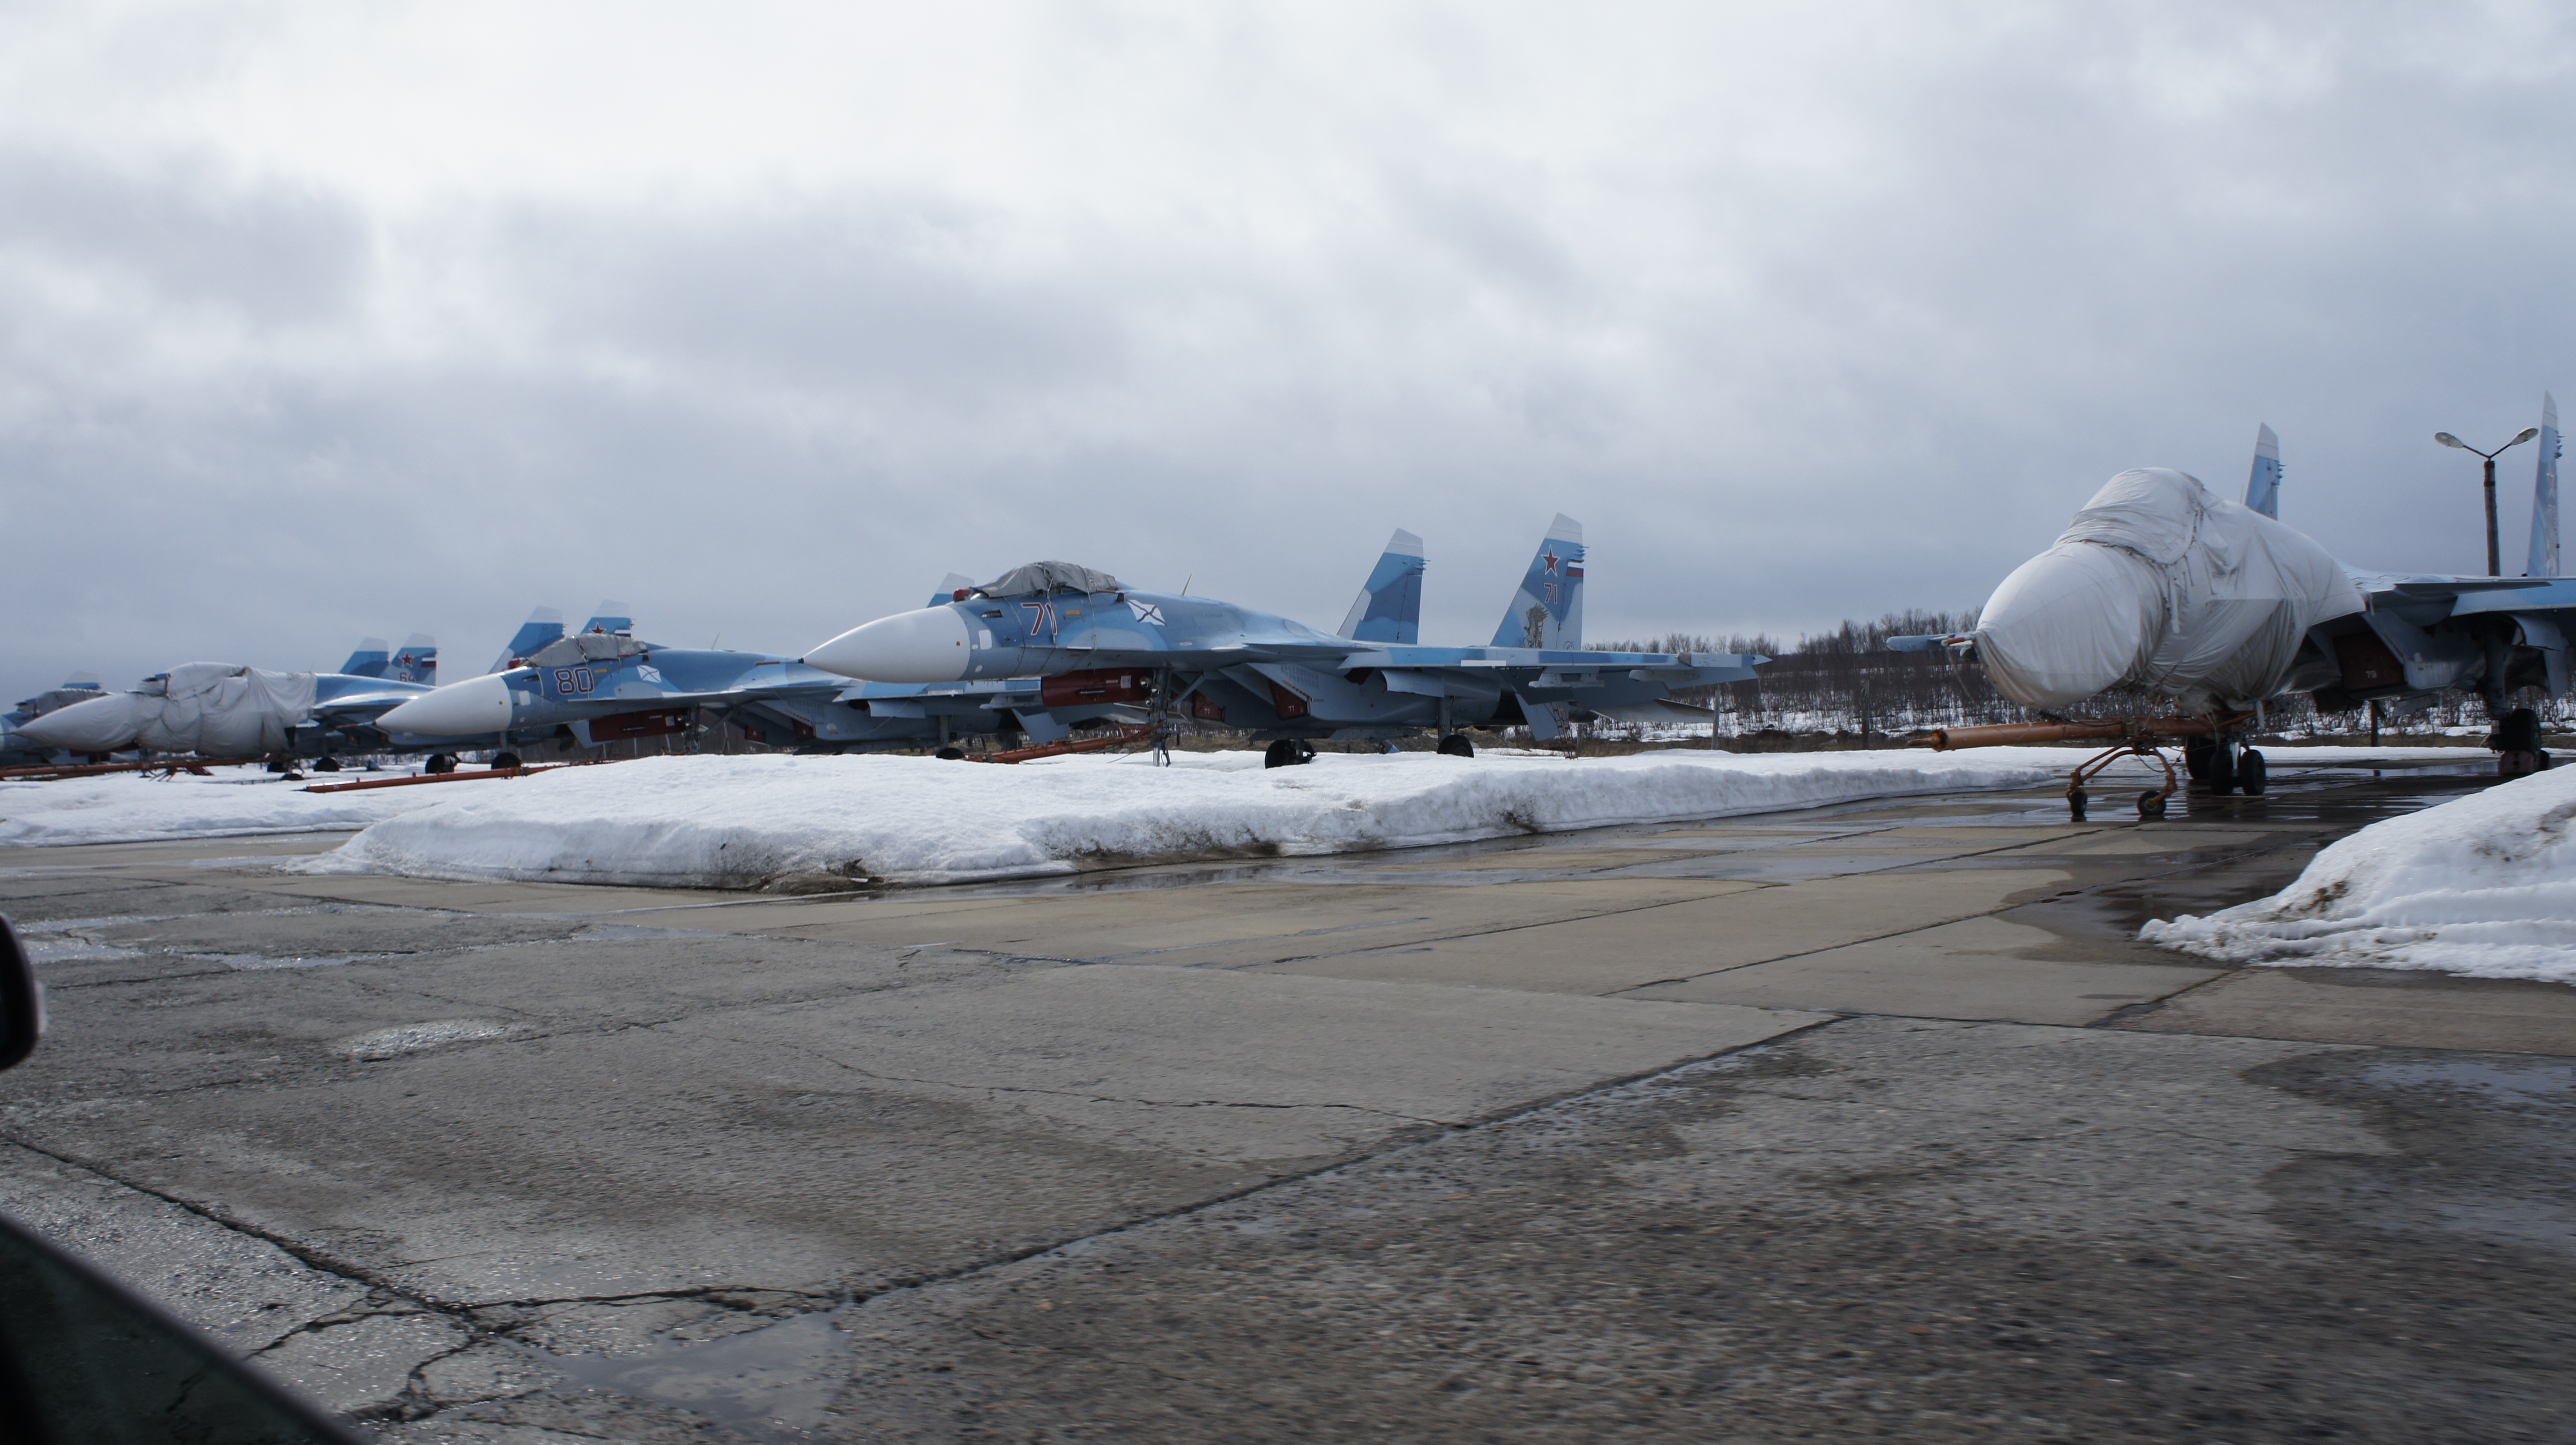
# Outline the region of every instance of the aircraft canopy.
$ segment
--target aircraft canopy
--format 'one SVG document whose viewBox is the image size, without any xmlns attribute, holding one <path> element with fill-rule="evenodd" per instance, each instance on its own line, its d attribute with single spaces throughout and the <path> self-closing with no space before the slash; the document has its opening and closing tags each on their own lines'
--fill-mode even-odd
<svg viewBox="0 0 2576 1445">
<path fill-rule="evenodd" d="M 1087 593 L 1128 591 L 1126 585 L 1108 573 L 1061 561 L 1041 561 L 1023 565 L 973 589 L 986 596 L 997 598 L 1070 590 Z"/>
</svg>

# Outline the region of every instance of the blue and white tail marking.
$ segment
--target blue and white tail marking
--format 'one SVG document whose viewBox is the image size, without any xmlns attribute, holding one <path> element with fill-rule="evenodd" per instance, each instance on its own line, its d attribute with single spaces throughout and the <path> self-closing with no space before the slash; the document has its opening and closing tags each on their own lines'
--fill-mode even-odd
<svg viewBox="0 0 2576 1445">
<path fill-rule="evenodd" d="M 434 638 L 424 633 L 415 633 L 406 639 L 400 650 L 391 655 L 384 675 L 392 680 L 436 686 L 437 646 Z"/>
<path fill-rule="evenodd" d="M 2258 436 L 2244 504 L 2250 509 L 2277 520 L 2280 488 L 2283 472 L 2276 435 L 2266 423 L 2258 426 Z"/>
<path fill-rule="evenodd" d="M 2561 443 L 2553 396 L 2544 392 L 2544 407 L 2536 464 L 2535 497 L 2527 575 L 2537 577 L 2561 576 L 2558 487 L 2558 465 Z"/>
<path fill-rule="evenodd" d="M 390 644 L 383 639 L 370 637 L 363 639 L 339 670 L 343 674 L 378 679 L 385 678 L 390 658 Z"/>
<path fill-rule="evenodd" d="M 1493 639 L 1492 646 L 1518 648 L 1577 649 L 1581 648 L 1584 551 L 1579 523 L 1559 513 L 1549 529 Z"/>
<path fill-rule="evenodd" d="M 628 606 L 623 602 L 603 599 L 596 607 L 595 614 L 582 625 L 581 632 L 588 634 L 601 634 L 624 637 L 632 635 L 632 620 Z"/>
<path fill-rule="evenodd" d="M 1339 629 L 1339 635 L 1353 640 L 1411 646 L 1419 644 L 1422 580 L 1426 565 L 1420 537 L 1400 528 L 1394 532 Z"/>
<path fill-rule="evenodd" d="M 537 607 L 513 636 L 489 672 L 503 672 L 521 663 L 540 649 L 565 635 L 560 610 L 549 607 Z"/>
</svg>

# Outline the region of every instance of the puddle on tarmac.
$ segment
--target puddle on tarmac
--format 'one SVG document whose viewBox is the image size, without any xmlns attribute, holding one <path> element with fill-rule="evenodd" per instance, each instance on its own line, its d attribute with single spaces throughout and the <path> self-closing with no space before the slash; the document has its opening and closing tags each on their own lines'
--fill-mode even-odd
<svg viewBox="0 0 2576 1445">
<path fill-rule="evenodd" d="M 2576 1108 L 2576 1061 L 2534 1058 L 2527 1061 L 2457 1060 L 2411 1061 L 2370 1065 L 2361 1070 L 2361 1079 L 2372 1085 L 2391 1088 L 2446 1087 L 2472 1092 L 2499 1103 L 2548 1108 Z"/>
<path fill-rule="evenodd" d="M 797 1316 L 773 1325 L 705 1341 L 680 1343 L 661 1338 L 644 1354 L 609 1356 L 558 1355 L 523 1346 L 577 1384 L 595 1390 L 637 1396 L 672 1404 L 752 1436 L 779 1441 L 814 1440 L 834 1395 L 845 1382 L 849 1340 L 838 1328 L 839 1308 Z"/>
</svg>

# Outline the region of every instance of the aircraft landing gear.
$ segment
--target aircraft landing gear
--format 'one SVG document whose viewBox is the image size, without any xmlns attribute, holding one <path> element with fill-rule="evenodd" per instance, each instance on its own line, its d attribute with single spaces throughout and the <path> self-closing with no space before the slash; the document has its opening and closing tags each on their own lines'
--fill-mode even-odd
<svg viewBox="0 0 2576 1445">
<path fill-rule="evenodd" d="M 2222 741 L 2213 741 L 2204 776 L 2214 794 L 2223 796 L 2235 791 L 2237 784 L 2237 762 L 2234 748 Z"/>
<path fill-rule="evenodd" d="M 1436 749 L 1440 755 L 1470 758 L 1474 757 L 1474 748 L 1472 742 L 1462 733 L 1452 733 L 1441 738 Z"/>
<path fill-rule="evenodd" d="M 935 750 L 933 755 L 936 759 L 945 760 L 964 760 L 966 755 L 962 750 L 953 746 L 943 746 Z"/>
<path fill-rule="evenodd" d="M 522 760 L 515 752 L 502 751 L 494 754 L 488 766 L 494 770 L 514 770 L 523 766 Z"/>
<path fill-rule="evenodd" d="M 2137 800 L 2138 815 L 2141 821 L 2160 819 L 2166 817 L 2166 799 L 2164 794 L 2155 790 L 2145 790 L 2140 793 Z"/>
<path fill-rule="evenodd" d="M 313 771 L 322 772 L 337 772 L 343 769 L 342 763 L 335 757 L 325 755 L 313 764 Z"/>
<path fill-rule="evenodd" d="M 2268 766 L 2262 753 L 2250 748 L 2242 751 L 2237 760 L 2236 775 L 2237 786 L 2244 795 L 2261 796 L 2268 788 Z"/>
<path fill-rule="evenodd" d="M 2066 796 L 2070 808 L 2071 822 L 2086 822 L 2087 807 L 2089 803 L 2089 794 L 2081 789 L 2073 789 Z"/>
<path fill-rule="evenodd" d="M 434 752 L 423 760 L 423 774 L 442 775 L 455 772 L 458 766 L 457 759 L 452 755 Z"/>
<path fill-rule="evenodd" d="M 1270 743 L 1265 752 L 1264 769 L 1307 764 L 1316 756 L 1315 750 L 1310 742 L 1300 739 L 1280 739 Z"/>
<path fill-rule="evenodd" d="M 2194 781 L 2205 781 L 2209 779 L 2213 756 L 2219 749 L 2215 739 L 2204 737 L 2186 739 L 2183 748 L 2184 760 L 2189 778 Z"/>
<path fill-rule="evenodd" d="M 2513 778 L 2544 770 L 2550 766 L 2550 757 L 2541 747 L 2541 732 L 2536 712 L 2529 708 L 2517 708 L 2503 715 L 2486 744 L 2496 752 L 2498 777 Z"/>
</svg>

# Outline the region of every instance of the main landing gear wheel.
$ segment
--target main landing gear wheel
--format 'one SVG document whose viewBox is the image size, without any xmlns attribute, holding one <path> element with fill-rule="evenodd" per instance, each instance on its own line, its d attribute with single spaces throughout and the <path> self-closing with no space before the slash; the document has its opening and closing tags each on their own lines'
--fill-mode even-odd
<svg viewBox="0 0 2576 1445">
<path fill-rule="evenodd" d="M 2214 739 L 2203 737 L 2186 739 L 2183 748 L 2183 757 L 2189 777 L 2195 781 L 2204 781 L 2209 778 L 2213 754 L 2218 750 Z"/>
<path fill-rule="evenodd" d="M 488 766 L 494 770 L 514 770 L 523 766 L 521 758 L 515 752 L 503 751 L 493 755 Z"/>
<path fill-rule="evenodd" d="M 1311 763 L 1316 754 L 1312 744 L 1302 739 L 1280 739 L 1271 743 L 1265 751 L 1265 769 Z"/>
<path fill-rule="evenodd" d="M 1441 755 L 1472 758 L 1474 754 L 1473 744 L 1464 734 L 1453 733 L 1439 740 L 1437 751 Z"/>
<path fill-rule="evenodd" d="M 2237 784 L 2242 793 L 2248 796 L 2258 796 L 2264 794 L 2268 785 L 2268 768 L 2263 753 L 2250 748 L 2243 751 L 2237 759 L 2236 772 Z"/>
<path fill-rule="evenodd" d="M 458 768 L 457 760 L 454 756 L 441 753 L 433 753 L 424 760 L 423 769 L 424 774 L 441 775 L 452 773 Z"/>
<path fill-rule="evenodd" d="M 336 757 L 326 756 L 316 761 L 313 765 L 313 770 L 319 772 L 337 772 L 342 770 L 343 766 Z"/>
<path fill-rule="evenodd" d="M 2213 746 L 2205 776 L 2212 793 L 2223 796 L 2235 791 L 2238 782 L 2236 753 L 2224 743 Z"/>
<path fill-rule="evenodd" d="M 952 746 L 938 748 L 932 756 L 941 760 L 964 760 L 966 754 L 960 749 Z"/>
</svg>

